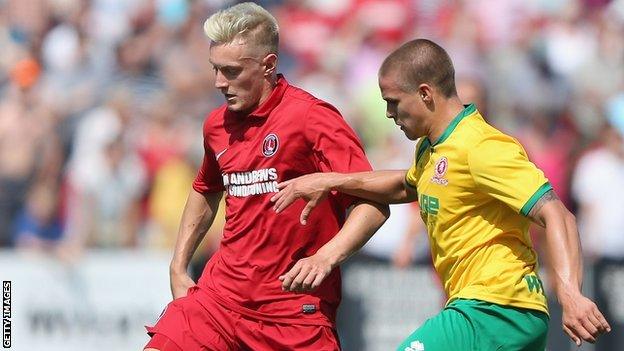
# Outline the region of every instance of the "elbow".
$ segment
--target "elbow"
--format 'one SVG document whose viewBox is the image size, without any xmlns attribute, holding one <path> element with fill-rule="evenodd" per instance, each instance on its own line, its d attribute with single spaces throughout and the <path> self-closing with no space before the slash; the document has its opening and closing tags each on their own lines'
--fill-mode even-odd
<svg viewBox="0 0 624 351">
<path fill-rule="evenodd" d="M 384 216 L 384 222 L 390 217 L 391 213 L 389 206 L 390 205 L 381 205 L 380 211 Z"/>
<path fill-rule="evenodd" d="M 382 221 L 380 225 L 384 223 L 389 218 L 391 214 L 390 210 L 389 205 L 375 202 L 371 203 L 377 210 L 381 216 L 380 216 Z"/>
<path fill-rule="evenodd" d="M 385 223 L 390 216 L 391 212 L 388 204 L 381 204 L 375 203 L 375 206 L 381 215 L 379 226 L 380 227 Z"/>
</svg>

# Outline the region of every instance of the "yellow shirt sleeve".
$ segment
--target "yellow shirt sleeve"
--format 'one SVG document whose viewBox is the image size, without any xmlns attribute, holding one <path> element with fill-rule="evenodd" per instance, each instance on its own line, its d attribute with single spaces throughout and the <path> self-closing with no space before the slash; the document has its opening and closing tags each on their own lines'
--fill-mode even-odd
<svg viewBox="0 0 624 351">
<path fill-rule="evenodd" d="M 471 174 L 479 190 L 506 204 L 522 215 L 527 216 L 534 204 L 547 192 L 552 188 L 543 172 L 528 160 L 526 152 L 516 140 L 506 135 L 496 135 L 485 138 L 468 152 L 468 162 Z"/>
<path fill-rule="evenodd" d="M 410 187 L 414 189 L 418 188 L 416 187 L 417 182 L 416 165 L 416 160 L 414 163 L 407 172 L 405 178 L 405 183 Z"/>
</svg>

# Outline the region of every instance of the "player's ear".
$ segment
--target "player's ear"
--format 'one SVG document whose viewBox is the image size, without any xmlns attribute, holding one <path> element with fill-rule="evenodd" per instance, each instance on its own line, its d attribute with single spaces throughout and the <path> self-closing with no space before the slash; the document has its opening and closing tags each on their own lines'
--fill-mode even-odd
<svg viewBox="0 0 624 351">
<path fill-rule="evenodd" d="M 262 62 L 265 68 L 264 73 L 264 77 L 269 76 L 275 73 L 277 64 L 277 55 L 273 53 L 269 53 L 271 54 L 266 55 Z"/>
<path fill-rule="evenodd" d="M 421 100 L 427 104 L 431 103 L 433 100 L 433 90 L 431 86 L 423 83 L 419 85 L 417 92 Z"/>
</svg>

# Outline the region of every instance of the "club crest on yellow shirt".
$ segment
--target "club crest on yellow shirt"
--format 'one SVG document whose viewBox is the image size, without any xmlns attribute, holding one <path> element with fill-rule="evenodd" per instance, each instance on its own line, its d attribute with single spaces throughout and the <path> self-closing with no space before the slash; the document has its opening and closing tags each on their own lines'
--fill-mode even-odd
<svg viewBox="0 0 624 351">
<path fill-rule="evenodd" d="M 434 168 L 434 174 L 430 181 L 434 183 L 445 186 L 448 185 L 448 180 L 444 178 L 445 173 L 447 172 L 448 166 L 448 160 L 447 158 L 443 156 L 436 161 Z"/>
</svg>

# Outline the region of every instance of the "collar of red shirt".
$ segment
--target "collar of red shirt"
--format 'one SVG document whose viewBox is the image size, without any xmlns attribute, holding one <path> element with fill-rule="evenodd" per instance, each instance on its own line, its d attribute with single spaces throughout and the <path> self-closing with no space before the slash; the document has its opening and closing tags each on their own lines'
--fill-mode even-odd
<svg viewBox="0 0 624 351">
<path fill-rule="evenodd" d="M 257 117 L 264 118 L 268 117 L 269 113 L 281 102 L 283 96 L 286 89 L 289 84 L 288 83 L 282 74 L 277 74 L 277 80 L 276 85 L 271 93 L 267 99 L 252 112 L 247 116 L 252 117 Z"/>
</svg>

